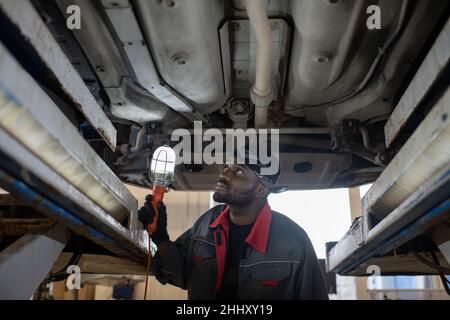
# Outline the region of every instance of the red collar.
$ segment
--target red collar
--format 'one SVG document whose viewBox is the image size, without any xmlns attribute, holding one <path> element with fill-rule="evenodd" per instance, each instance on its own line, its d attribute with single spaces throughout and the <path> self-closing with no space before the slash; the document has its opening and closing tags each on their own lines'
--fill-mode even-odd
<svg viewBox="0 0 450 320">
<path fill-rule="evenodd" d="M 266 253 L 269 234 L 272 217 L 271 209 L 266 201 L 263 207 L 259 213 L 257 218 L 251 231 L 245 241 L 250 245 L 256 250 L 261 253 L 265 254 Z M 228 205 L 221 213 L 218 217 L 209 227 L 214 228 L 219 224 L 224 228 L 228 237 L 228 233 L 230 221 L 230 216 L 229 218 L 230 210 Z"/>
</svg>

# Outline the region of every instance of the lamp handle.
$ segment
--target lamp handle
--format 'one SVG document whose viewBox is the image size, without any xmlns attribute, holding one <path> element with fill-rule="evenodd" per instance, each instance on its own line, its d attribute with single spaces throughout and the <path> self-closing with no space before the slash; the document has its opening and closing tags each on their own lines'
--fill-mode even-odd
<svg viewBox="0 0 450 320">
<path fill-rule="evenodd" d="M 153 192 L 152 202 L 151 202 L 155 212 L 155 215 L 153 219 L 153 222 L 147 226 L 147 230 L 150 234 L 151 236 L 157 229 L 157 225 L 159 213 L 158 210 L 158 203 L 162 202 L 164 197 L 164 192 L 165 194 L 168 190 L 164 187 L 156 185 L 154 185 L 152 194 Z"/>
</svg>

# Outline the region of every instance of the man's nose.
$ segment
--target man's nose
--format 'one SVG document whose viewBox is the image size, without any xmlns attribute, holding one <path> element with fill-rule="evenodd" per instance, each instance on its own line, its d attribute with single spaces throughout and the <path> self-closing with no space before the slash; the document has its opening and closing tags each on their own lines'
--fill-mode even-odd
<svg viewBox="0 0 450 320">
<path fill-rule="evenodd" d="M 222 172 L 219 176 L 219 181 L 226 183 L 228 185 L 229 185 L 230 179 L 228 176 L 225 176 L 230 173 L 228 172 Z"/>
</svg>

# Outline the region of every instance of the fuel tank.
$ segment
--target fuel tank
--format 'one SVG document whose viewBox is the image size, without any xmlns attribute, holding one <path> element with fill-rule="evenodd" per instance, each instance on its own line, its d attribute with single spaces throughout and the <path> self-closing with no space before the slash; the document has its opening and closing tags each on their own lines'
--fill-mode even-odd
<svg viewBox="0 0 450 320">
<path fill-rule="evenodd" d="M 161 77 L 174 89 L 180 94 L 192 102 L 200 113 L 213 112 L 224 104 L 226 97 L 223 74 L 218 26 L 224 18 L 224 9 L 222 1 L 200 0 L 139 0 L 135 2 L 137 7 L 136 11 L 145 35 L 149 43 L 152 56 Z"/>
</svg>

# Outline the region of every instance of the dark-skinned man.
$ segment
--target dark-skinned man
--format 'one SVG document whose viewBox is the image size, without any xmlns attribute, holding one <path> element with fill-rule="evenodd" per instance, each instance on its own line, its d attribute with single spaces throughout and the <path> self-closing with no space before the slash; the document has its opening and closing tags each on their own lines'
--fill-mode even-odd
<svg viewBox="0 0 450 320">
<path fill-rule="evenodd" d="M 324 282 L 312 244 L 304 230 L 284 215 L 271 210 L 267 201 L 268 193 L 277 191 L 275 184 L 278 174 L 267 176 L 261 174 L 261 165 L 226 164 L 218 180 L 213 197 L 216 202 L 224 203 L 209 210 L 198 219 L 195 224 L 174 242 L 170 241 L 167 231 L 167 218 L 165 205 L 160 204 L 157 231 L 152 235 L 152 239 L 159 248 L 153 260 L 152 270 L 157 280 L 163 284 L 168 283 L 188 290 L 188 299 L 195 299 L 329 299 Z M 152 222 L 154 213 L 151 203 L 151 196 L 147 196 L 145 205 L 139 211 L 139 218 L 144 225 Z"/>
</svg>

